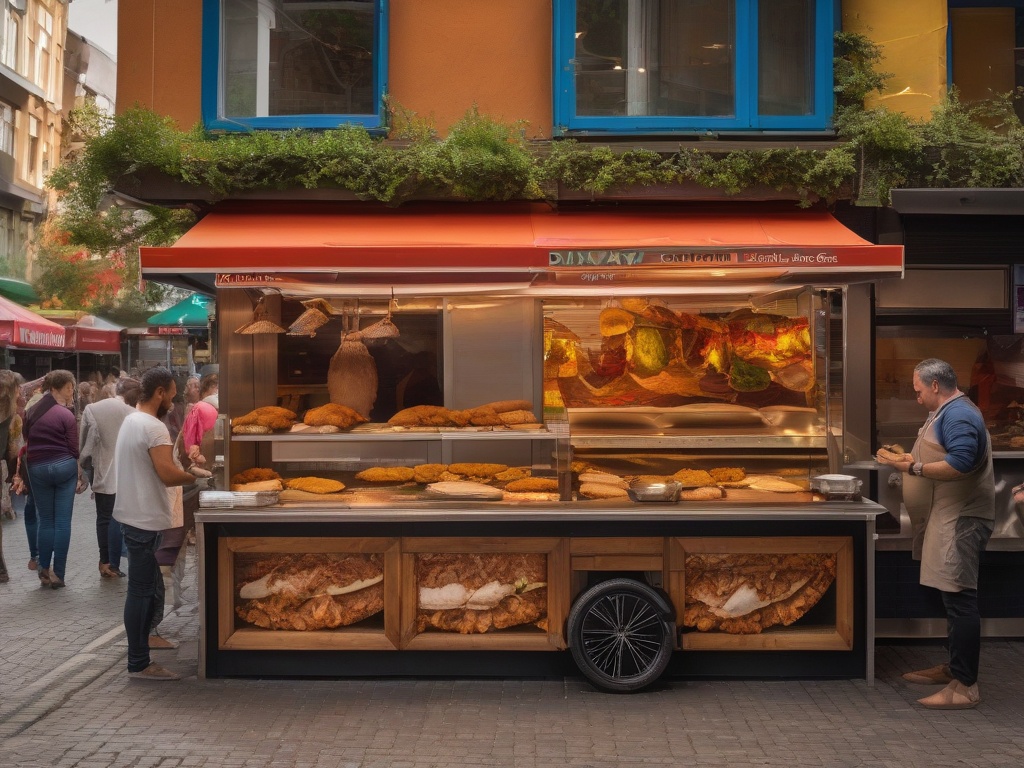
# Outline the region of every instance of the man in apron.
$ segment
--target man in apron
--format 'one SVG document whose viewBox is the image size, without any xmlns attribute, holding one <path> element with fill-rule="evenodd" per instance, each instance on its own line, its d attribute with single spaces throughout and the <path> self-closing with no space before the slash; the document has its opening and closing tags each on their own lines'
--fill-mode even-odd
<svg viewBox="0 0 1024 768">
<path fill-rule="evenodd" d="M 913 384 L 919 401 L 930 413 L 910 454 L 891 460 L 877 459 L 904 472 L 903 497 L 914 528 L 914 557 L 921 560 L 920 584 L 940 590 L 947 615 L 949 663 L 902 675 L 908 682 L 945 686 L 941 691 L 918 701 L 925 707 L 936 709 L 963 709 L 975 707 L 980 701 L 977 682 L 980 652 L 980 622 L 977 587 L 980 558 L 993 529 L 995 515 L 994 478 L 990 438 L 980 411 L 958 388 L 955 371 L 947 362 L 930 358 L 915 366 Z"/>
</svg>

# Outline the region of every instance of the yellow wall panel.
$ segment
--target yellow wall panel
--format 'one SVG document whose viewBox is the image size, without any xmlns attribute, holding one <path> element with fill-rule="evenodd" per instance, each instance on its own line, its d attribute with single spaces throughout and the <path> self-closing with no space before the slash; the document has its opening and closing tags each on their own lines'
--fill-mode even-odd
<svg viewBox="0 0 1024 768">
<path fill-rule="evenodd" d="M 1015 84 L 1014 59 L 1014 8 L 960 8 L 950 10 L 952 29 L 953 81 L 964 101 L 972 101 L 990 98 L 994 95 L 1011 91 Z"/>
<path fill-rule="evenodd" d="M 947 6 L 945 0 L 844 0 L 842 7 L 842 26 L 845 31 L 864 34 L 881 46 L 885 57 L 880 68 L 895 75 L 888 82 L 885 92 L 867 106 L 883 105 L 887 108 L 920 118 L 928 118 L 933 107 L 940 103 L 947 91 Z"/>
<path fill-rule="evenodd" d="M 390 7 L 390 93 L 399 105 L 422 116 L 431 116 L 442 133 L 475 104 L 481 112 L 506 121 L 527 120 L 529 137 L 550 137 L 552 118 L 552 19 L 551 0 L 392 0 Z"/>
</svg>

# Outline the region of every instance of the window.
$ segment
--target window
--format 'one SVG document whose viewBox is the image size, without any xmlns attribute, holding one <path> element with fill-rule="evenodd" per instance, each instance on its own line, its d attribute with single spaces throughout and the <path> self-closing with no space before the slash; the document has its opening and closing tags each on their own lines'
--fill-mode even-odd
<svg viewBox="0 0 1024 768">
<path fill-rule="evenodd" d="M 629 133 L 733 130 L 818 131 L 826 129 L 831 118 L 834 8 L 832 0 L 555 0 L 555 104 L 556 130 L 572 132 L 611 131 Z"/>
<path fill-rule="evenodd" d="M 29 118 L 29 136 L 26 145 L 26 153 L 24 167 L 24 178 L 30 183 L 39 187 L 37 176 L 37 159 L 39 148 L 39 136 L 40 120 L 30 115 Z"/>
<path fill-rule="evenodd" d="M 11 8 L 5 8 L 5 25 L 3 41 L 2 63 L 9 68 L 20 73 L 18 53 L 20 18 Z"/>
<path fill-rule="evenodd" d="M 43 8 L 38 8 L 37 18 L 38 22 L 37 38 L 35 50 L 35 68 L 34 73 L 35 83 L 43 89 L 48 97 L 51 91 L 50 84 L 50 53 L 53 24 L 53 17 L 51 13 Z"/>
<path fill-rule="evenodd" d="M 10 105 L 0 101 L 0 151 L 9 155 L 14 155 L 15 115 L 15 109 Z"/>
<path fill-rule="evenodd" d="M 328 128 L 351 122 L 371 128 L 381 127 L 386 67 L 386 0 L 204 0 L 203 79 L 203 115 L 207 127 L 228 130 L 307 128 Z"/>
<path fill-rule="evenodd" d="M 948 65 L 948 81 L 956 87 L 962 100 L 969 103 L 988 99 L 1024 86 L 1024 0 L 993 0 L 989 2 L 949 0 Z M 1015 104 L 1019 116 L 1024 120 L 1024 104 L 1018 99 Z"/>
</svg>

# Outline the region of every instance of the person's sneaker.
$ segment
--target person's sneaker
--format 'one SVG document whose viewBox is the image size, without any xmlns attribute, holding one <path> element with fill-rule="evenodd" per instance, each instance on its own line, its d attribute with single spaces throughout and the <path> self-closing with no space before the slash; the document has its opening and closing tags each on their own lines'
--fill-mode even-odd
<svg viewBox="0 0 1024 768">
<path fill-rule="evenodd" d="M 953 679 L 948 664 L 941 664 L 934 667 L 923 670 L 909 672 L 902 675 L 903 679 L 909 682 L 917 684 L 934 685 L 948 685 Z"/>
<path fill-rule="evenodd" d="M 180 675 L 155 663 L 152 663 L 143 670 L 136 672 L 130 672 L 128 676 L 133 679 L 163 681 L 181 680 Z"/>
<path fill-rule="evenodd" d="M 975 707 L 980 703 L 980 695 L 977 683 L 967 686 L 955 679 L 944 688 L 931 696 L 917 700 L 919 704 L 930 709 L 953 710 L 967 709 Z"/>
<path fill-rule="evenodd" d="M 166 650 L 178 648 L 178 643 L 158 635 L 149 635 L 148 642 L 150 650 Z"/>
</svg>

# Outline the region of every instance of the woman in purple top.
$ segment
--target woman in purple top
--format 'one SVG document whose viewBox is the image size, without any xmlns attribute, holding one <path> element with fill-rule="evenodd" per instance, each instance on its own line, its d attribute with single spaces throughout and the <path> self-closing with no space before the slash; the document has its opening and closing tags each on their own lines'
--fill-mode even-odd
<svg viewBox="0 0 1024 768">
<path fill-rule="evenodd" d="M 29 483 L 38 518 L 38 574 L 41 584 L 56 589 L 63 587 L 67 555 L 70 543 L 72 509 L 79 476 L 78 462 L 79 442 L 77 423 L 72 409 L 76 387 L 74 376 L 68 370 L 53 370 L 45 377 L 42 398 L 27 411 L 24 432 L 26 439 Z"/>
</svg>

